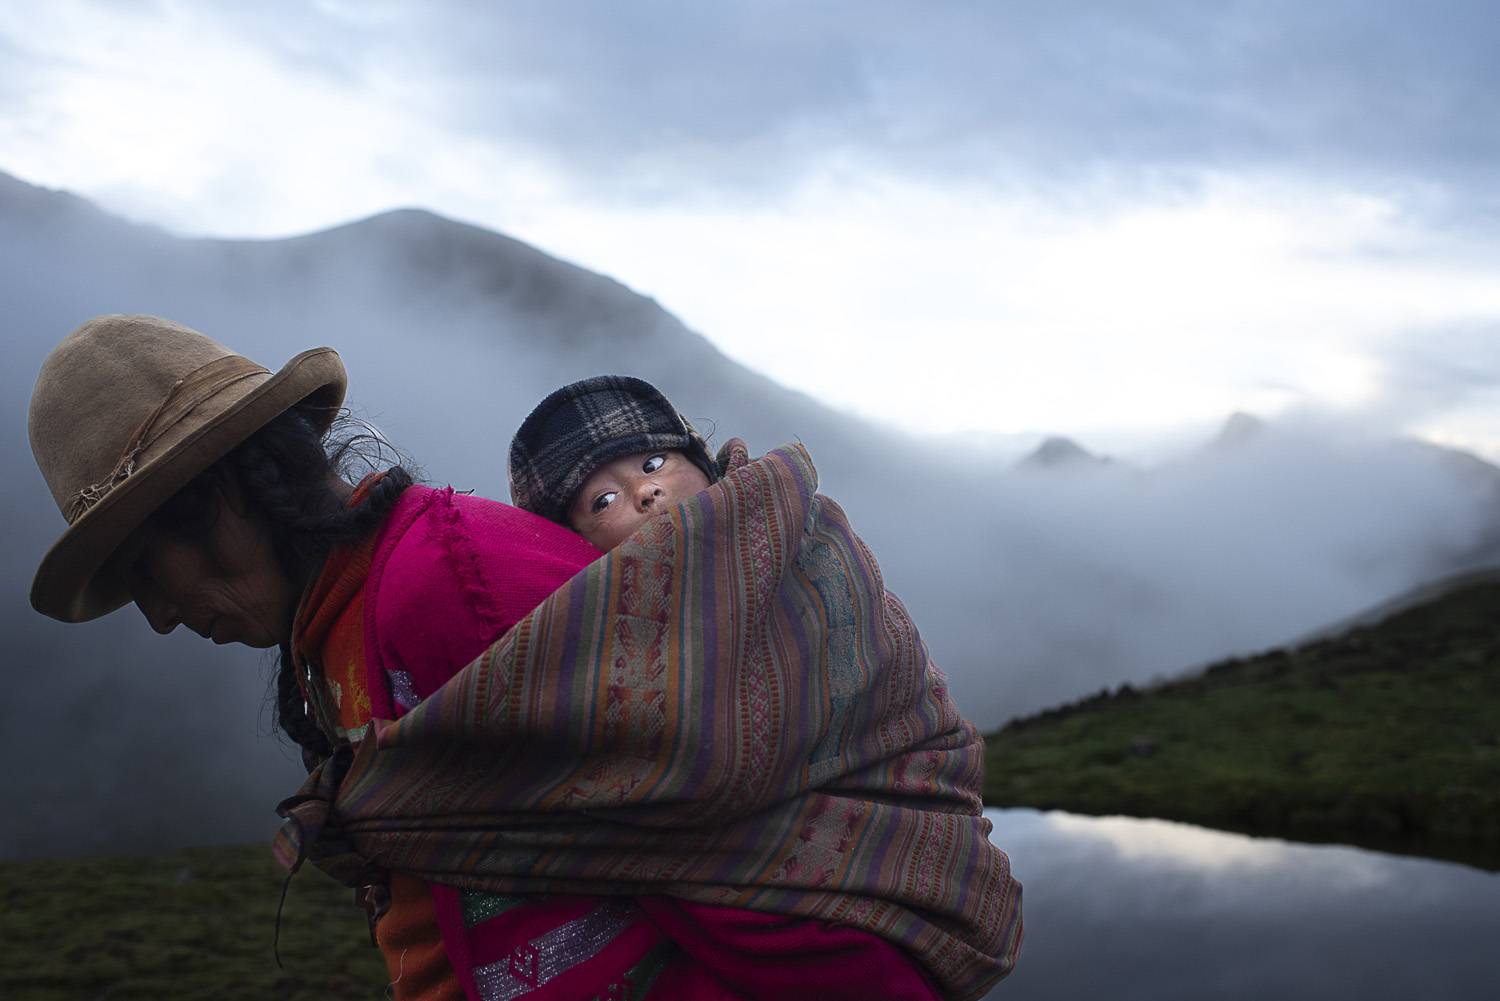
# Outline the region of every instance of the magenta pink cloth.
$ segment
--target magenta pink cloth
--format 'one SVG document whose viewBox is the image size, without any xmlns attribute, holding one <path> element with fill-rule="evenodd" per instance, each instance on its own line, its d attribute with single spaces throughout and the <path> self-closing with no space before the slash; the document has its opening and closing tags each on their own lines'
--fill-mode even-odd
<svg viewBox="0 0 1500 1001">
<path fill-rule="evenodd" d="M 405 713 L 393 703 L 388 672 L 406 672 L 421 699 L 429 696 L 577 572 L 600 557 L 600 551 L 568 529 L 501 502 L 416 485 L 405 491 L 380 531 L 365 591 L 367 671 L 374 717 L 395 720 Z"/>
<path fill-rule="evenodd" d="M 895 945 L 855 929 L 778 915 L 700 905 L 663 896 L 633 898 L 649 920 L 636 921 L 594 956 L 526 993 L 531 1001 L 561 1001 L 597 995 L 604 984 L 627 982 L 626 971 L 667 940 L 682 951 L 657 974 L 645 996 L 656 1001 L 786 1001 L 810 997 L 822 1001 L 937 1001 L 939 996 L 924 975 Z M 453 962 L 470 997 L 480 996 L 471 972 L 477 967 L 505 961 L 517 953 L 516 945 L 533 941 L 609 902 L 607 898 L 568 895 L 543 899 L 489 919 L 473 929 L 465 929 L 457 907 L 439 914 L 445 941 L 459 944 Z"/>
<path fill-rule="evenodd" d="M 638 897 L 639 904 L 669 938 L 716 976 L 735 985 L 756 1001 L 789 1001 L 796 998 L 815 998 L 819 1001 L 938 1001 L 939 996 L 928 979 L 900 948 L 876 936 L 853 928 L 774 914 L 708 906 L 664 896 Z"/>
<path fill-rule="evenodd" d="M 578 571 L 600 557 L 600 551 L 571 531 L 511 506 L 476 497 L 418 486 L 407 489 L 378 535 L 366 586 L 365 643 L 372 715 L 395 720 L 411 707 L 393 698 L 393 678 L 408 677 L 416 702 L 429 696 Z M 779 1001 L 814 995 L 822 1001 L 878 997 L 903 1001 L 934 1001 L 939 997 L 905 952 L 875 935 L 822 922 L 693 904 L 664 897 L 637 898 L 648 919 L 629 929 L 601 955 L 556 985 L 559 998 L 593 994 L 567 994 L 595 969 L 608 969 L 633 952 L 637 957 L 666 935 L 685 953 L 663 971 L 651 988 L 650 998 Z M 519 909 L 506 920 L 493 918 L 474 929 L 465 929 L 458 891 L 435 884 L 434 899 L 447 952 L 470 999 L 479 998 L 472 971 L 555 926 L 564 908 L 584 913 L 608 898 L 571 896 Z"/>
<path fill-rule="evenodd" d="M 691 954 L 680 951 L 657 924 L 640 913 L 638 902 L 629 898 L 610 898 L 566 895 L 540 899 L 492 917 L 472 929 L 464 929 L 457 911 L 439 915 L 445 942 L 460 943 L 461 954 L 453 962 L 469 998 L 483 997 L 474 981 L 474 970 L 496 962 L 526 978 L 526 946 L 603 909 L 624 906 L 633 917 L 628 926 L 596 953 L 553 976 L 531 983 L 524 995 L 527 1001 L 573 1001 L 585 998 L 645 998 L 654 1001 L 754 1001 L 763 995 L 744 992 L 728 985 Z M 651 955 L 666 946 L 667 954 L 653 962 Z"/>
</svg>

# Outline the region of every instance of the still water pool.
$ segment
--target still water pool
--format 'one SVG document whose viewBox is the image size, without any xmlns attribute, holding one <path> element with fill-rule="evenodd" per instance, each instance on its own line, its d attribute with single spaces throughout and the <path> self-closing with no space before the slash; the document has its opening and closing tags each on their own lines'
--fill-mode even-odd
<svg viewBox="0 0 1500 1001">
<path fill-rule="evenodd" d="M 1470 1001 L 1500 997 L 1500 875 L 1483 870 L 1338 846 L 1314 846 L 1234 835 L 1163 821 L 1018 810 L 989 810 L 994 841 L 1010 855 L 1014 873 L 1024 886 L 1025 939 L 1015 971 L 988 996 L 991 1001 L 1212 999 Z"/>
</svg>

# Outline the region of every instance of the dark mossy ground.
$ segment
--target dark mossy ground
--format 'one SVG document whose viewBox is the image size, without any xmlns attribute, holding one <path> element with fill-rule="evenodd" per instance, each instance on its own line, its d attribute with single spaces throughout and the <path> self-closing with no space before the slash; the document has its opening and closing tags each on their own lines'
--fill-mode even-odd
<svg viewBox="0 0 1500 1001">
<path fill-rule="evenodd" d="M 245 1001 L 265 999 L 296 1001 L 373 1001 L 384 997 L 387 974 L 379 950 L 371 946 L 364 913 L 353 904 L 352 892 L 310 868 L 292 880 L 282 917 L 280 940 L 281 970 L 273 955 L 273 934 L 285 874 L 264 843 L 254 845 L 203 848 L 152 858 L 117 857 L 0 863 L 0 997 L 10 1001 L 164 1001 Z"/>
<path fill-rule="evenodd" d="M 1213 666 L 1201 675 L 1138 692 L 1126 688 L 1013 723 L 987 738 L 985 797 L 989 805 L 1053 808 L 1091 814 L 1121 814 L 1176 819 L 1224 829 L 1310 841 L 1334 841 L 1500 868 L 1500 584 L 1484 582 L 1331 640 Z"/>
</svg>

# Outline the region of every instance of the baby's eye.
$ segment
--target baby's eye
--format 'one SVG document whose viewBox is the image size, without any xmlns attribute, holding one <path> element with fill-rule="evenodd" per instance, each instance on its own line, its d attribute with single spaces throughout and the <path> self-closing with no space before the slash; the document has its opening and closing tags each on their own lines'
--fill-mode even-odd
<svg viewBox="0 0 1500 1001">
<path fill-rule="evenodd" d="M 665 455 L 653 455 L 643 462 L 643 471 L 647 473 L 653 473 L 662 467 L 665 463 Z"/>
<path fill-rule="evenodd" d="M 617 496 L 617 492 L 609 491 L 599 495 L 592 504 L 591 509 L 591 513 L 597 513 L 602 511 L 614 501 Z"/>
</svg>

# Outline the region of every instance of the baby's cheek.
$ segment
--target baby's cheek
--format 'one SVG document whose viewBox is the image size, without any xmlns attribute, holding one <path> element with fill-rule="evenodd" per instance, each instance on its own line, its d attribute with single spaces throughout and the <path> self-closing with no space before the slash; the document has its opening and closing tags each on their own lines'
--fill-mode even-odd
<svg viewBox="0 0 1500 1001">
<path fill-rule="evenodd" d="M 601 551 L 609 551 L 616 543 L 612 537 L 614 533 L 606 526 L 593 525 L 574 529 L 578 534 Z"/>
</svg>

